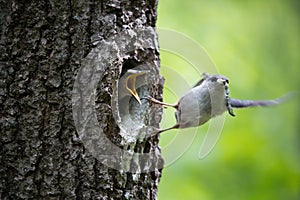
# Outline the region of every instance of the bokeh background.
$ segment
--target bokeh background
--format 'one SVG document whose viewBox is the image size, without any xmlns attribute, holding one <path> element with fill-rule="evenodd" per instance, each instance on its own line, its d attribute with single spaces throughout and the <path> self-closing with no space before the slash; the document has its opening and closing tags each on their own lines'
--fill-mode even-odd
<svg viewBox="0 0 300 200">
<path fill-rule="evenodd" d="M 238 115 L 234 119 L 227 114 L 221 137 L 214 149 L 209 156 L 202 160 L 198 158 L 200 144 L 203 139 L 203 132 L 209 125 L 201 127 L 191 145 L 180 158 L 165 168 L 159 186 L 159 200 L 189 200 L 193 199 L 198 200 L 254 200 L 300 200 L 300 162 L 299 95 L 283 105 L 270 108 L 258 108 L 239 110 L 234 111 Z M 230 93 L 232 97 L 244 99 L 266 99 L 275 98 L 291 91 L 299 91 L 300 57 L 300 1 L 284 0 L 259 0 L 245 1 L 231 0 L 225 1 L 215 0 L 211 1 L 203 0 L 160 0 L 158 6 L 158 28 L 166 28 L 178 31 L 188 36 L 204 47 L 214 62 L 219 72 L 230 79 Z M 179 56 L 175 58 L 167 52 L 161 51 L 161 58 L 162 72 L 166 79 L 166 86 L 181 87 L 180 81 L 172 79 L 170 70 L 165 70 L 165 66 L 173 67 L 176 72 L 185 76 L 189 63 Z M 161 135 L 160 145 L 164 154 L 164 149 L 176 136 L 175 131 L 170 131 Z M 167 127 L 175 122 L 172 109 L 167 109 L 164 113 L 164 118 L 162 126 Z M 173 88 L 164 88 L 164 101 L 174 103 L 176 96 L 172 92 Z M 188 81 L 196 83 L 201 77 L 196 73 L 189 73 Z M 183 134 L 189 134 L 189 130 Z"/>
</svg>

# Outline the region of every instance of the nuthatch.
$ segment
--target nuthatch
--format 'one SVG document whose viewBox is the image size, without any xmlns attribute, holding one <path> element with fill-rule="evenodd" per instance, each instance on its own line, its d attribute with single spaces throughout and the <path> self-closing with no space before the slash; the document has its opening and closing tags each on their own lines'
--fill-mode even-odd
<svg viewBox="0 0 300 200">
<path fill-rule="evenodd" d="M 175 115 L 177 123 L 173 126 L 167 129 L 159 130 L 157 134 L 172 129 L 182 128 L 195 127 L 199 126 L 205 123 L 210 119 L 216 116 L 220 115 L 226 111 L 232 116 L 236 116 L 235 115 L 232 108 L 238 108 L 275 105 L 283 102 L 285 100 L 282 98 L 271 100 L 243 100 L 233 99 L 229 97 L 229 90 L 228 86 L 229 82 L 225 76 L 219 75 L 208 75 L 204 73 L 203 75 L 204 77 L 190 90 L 182 96 L 176 104 L 170 104 L 159 101 L 149 96 L 147 99 L 156 104 L 164 106 L 170 106 L 176 109 Z"/>
</svg>

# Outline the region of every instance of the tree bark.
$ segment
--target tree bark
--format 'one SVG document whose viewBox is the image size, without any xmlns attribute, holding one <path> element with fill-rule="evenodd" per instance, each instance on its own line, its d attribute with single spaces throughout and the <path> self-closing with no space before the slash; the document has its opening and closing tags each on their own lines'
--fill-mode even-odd
<svg viewBox="0 0 300 200">
<path fill-rule="evenodd" d="M 147 66 L 147 72 L 151 71 L 147 79 L 152 84 L 144 84 L 137 90 L 140 96 L 151 95 L 157 98 L 162 94 L 162 79 L 159 75 L 159 54 L 155 29 L 157 0 L 105 0 L 101 1 L 89 0 L 35 0 L 25 1 L 8 0 L 1 2 L 0 20 L 1 26 L 0 61 L 0 131 L 0 199 L 156 199 L 158 185 L 163 164 L 157 137 L 148 137 L 152 131 L 147 127 L 157 127 L 160 120 L 161 110 L 143 100 L 141 106 L 127 94 L 127 104 L 129 111 L 125 115 L 130 117 L 132 124 L 122 121 L 123 116 L 118 113 L 123 107 L 119 101 L 121 97 L 117 90 L 122 77 L 128 70 L 138 66 Z M 86 66 L 93 67 L 88 69 L 96 71 L 98 80 L 84 79 L 97 83 L 90 94 L 101 133 L 95 132 L 87 132 L 86 126 L 90 118 L 79 116 L 84 112 L 82 94 L 87 91 L 82 88 L 83 78 L 87 75 Z M 102 139 L 106 139 L 114 145 L 112 149 L 107 148 Z M 132 133 L 125 128 L 135 127 Z M 125 51 L 129 43 L 131 49 Z M 133 124 L 142 124 L 137 127 Z M 91 144 L 96 144 L 96 149 Z"/>
</svg>

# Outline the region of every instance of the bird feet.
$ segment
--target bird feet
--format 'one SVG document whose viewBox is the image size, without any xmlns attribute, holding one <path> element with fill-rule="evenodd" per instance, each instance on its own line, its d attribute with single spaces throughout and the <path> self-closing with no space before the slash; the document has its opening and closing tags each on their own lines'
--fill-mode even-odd
<svg viewBox="0 0 300 200">
<path fill-rule="evenodd" d="M 146 96 L 148 97 L 143 97 L 140 99 L 146 99 L 150 101 L 155 104 L 161 105 L 163 108 L 172 107 L 176 108 L 177 110 L 178 104 L 170 104 L 162 102 L 150 96 Z"/>
</svg>

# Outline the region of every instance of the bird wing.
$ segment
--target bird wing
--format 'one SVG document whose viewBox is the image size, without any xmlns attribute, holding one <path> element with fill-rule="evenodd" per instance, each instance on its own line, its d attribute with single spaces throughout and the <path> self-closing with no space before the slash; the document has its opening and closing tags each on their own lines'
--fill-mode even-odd
<svg viewBox="0 0 300 200">
<path fill-rule="evenodd" d="M 202 78 L 201 80 L 196 83 L 193 87 L 194 88 L 201 85 L 205 79 L 206 78 Z"/>
</svg>

